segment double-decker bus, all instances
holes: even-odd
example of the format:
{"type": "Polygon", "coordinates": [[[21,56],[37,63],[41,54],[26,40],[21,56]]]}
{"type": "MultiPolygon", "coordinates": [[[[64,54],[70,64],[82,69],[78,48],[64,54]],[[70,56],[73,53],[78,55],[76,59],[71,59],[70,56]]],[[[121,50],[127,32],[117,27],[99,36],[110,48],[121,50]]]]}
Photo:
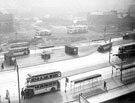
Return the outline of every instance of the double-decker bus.
{"type": "Polygon", "coordinates": [[[29,47],[19,47],[15,48],[9,48],[8,54],[10,54],[12,56],[17,56],[24,55],[28,55],[30,52],[29,47]]]}
{"type": "Polygon", "coordinates": [[[128,32],[123,35],[123,39],[126,40],[131,39],[135,39],[135,31],[132,31],[128,32]]]}
{"type": "Polygon", "coordinates": [[[29,42],[16,42],[18,43],[13,43],[9,44],[9,48],[13,48],[22,47],[29,47],[29,42]]]}
{"type": "Polygon", "coordinates": [[[26,98],[29,97],[31,97],[35,95],[47,92],[58,90],[60,90],[60,84],[61,76],[61,72],[59,71],[54,70],[51,70],[47,71],[42,71],[33,73],[27,74],[26,83],[25,90],[26,98]]]}
{"type": "Polygon", "coordinates": [[[46,29],[45,30],[41,30],[37,31],[36,37],[37,36],[50,36],[51,35],[51,31],[46,29]]]}
{"type": "Polygon", "coordinates": [[[30,53],[29,46],[29,42],[19,42],[15,43],[12,43],[7,46],[9,46],[8,50],[8,54],[12,56],[16,56],[27,55],[30,53]]]}
{"type": "Polygon", "coordinates": [[[119,47],[117,56],[121,59],[125,59],[128,58],[126,59],[133,57],[135,57],[135,43],[129,43],[131,44],[126,44],[120,47],[119,47]]]}
{"type": "Polygon", "coordinates": [[[124,52],[135,51],[135,43],[129,43],[131,44],[126,44],[119,47],[118,52],[120,53],[124,52]]]}
{"type": "Polygon", "coordinates": [[[67,33],[69,34],[82,33],[87,33],[88,31],[88,26],[84,25],[76,25],[72,26],[68,26],[67,29],[67,33]]]}

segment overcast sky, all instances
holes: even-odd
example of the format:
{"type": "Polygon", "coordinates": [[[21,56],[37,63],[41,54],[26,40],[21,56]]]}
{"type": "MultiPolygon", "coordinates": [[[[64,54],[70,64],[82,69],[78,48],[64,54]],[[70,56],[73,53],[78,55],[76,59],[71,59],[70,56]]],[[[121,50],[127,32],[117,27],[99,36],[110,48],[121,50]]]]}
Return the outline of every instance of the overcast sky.
{"type": "Polygon", "coordinates": [[[38,8],[42,8],[41,11],[43,10],[48,11],[48,10],[53,12],[70,12],[75,11],[73,12],[83,11],[87,12],[88,11],[101,11],[116,10],[120,10],[127,9],[127,8],[130,4],[134,4],[135,2],[135,0],[0,0],[0,8],[10,8],[18,10],[25,10],[27,11],[29,9],[34,10],[38,8]]]}

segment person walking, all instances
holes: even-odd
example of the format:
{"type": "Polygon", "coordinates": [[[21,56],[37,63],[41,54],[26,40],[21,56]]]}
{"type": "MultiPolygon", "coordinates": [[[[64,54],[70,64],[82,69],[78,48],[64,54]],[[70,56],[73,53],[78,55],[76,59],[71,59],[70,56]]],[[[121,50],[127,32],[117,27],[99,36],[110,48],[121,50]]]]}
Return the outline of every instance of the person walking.
{"type": "Polygon", "coordinates": [[[65,94],[66,92],[67,84],[69,81],[69,80],[66,76],[65,81],[65,94]]]}
{"type": "Polygon", "coordinates": [[[4,98],[8,100],[8,103],[10,103],[10,95],[8,90],[6,90],[6,98],[4,98]]]}
{"type": "Polygon", "coordinates": [[[0,103],[1,103],[1,94],[0,96],[0,103]]]}
{"type": "Polygon", "coordinates": [[[104,89],[107,90],[106,81],[104,81],[104,89]]]}
{"type": "Polygon", "coordinates": [[[2,61],[1,68],[3,71],[4,69],[4,63],[2,61]]]}
{"type": "Polygon", "coordinates": [[[23,87],[21,93],[21,98],[24,99],[24,92],[23,87]]]}

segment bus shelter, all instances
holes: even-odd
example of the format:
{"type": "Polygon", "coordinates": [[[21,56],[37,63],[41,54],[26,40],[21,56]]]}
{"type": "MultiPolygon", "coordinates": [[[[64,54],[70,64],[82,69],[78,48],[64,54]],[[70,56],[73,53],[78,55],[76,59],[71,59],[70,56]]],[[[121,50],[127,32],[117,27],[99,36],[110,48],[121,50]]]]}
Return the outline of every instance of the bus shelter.
{"type": "Polygon", "coordinates": [[[79,84],[79,88],[81,89],[82,92],[82,89],[86,89],[84,88],[86,80],[88,82],[88,86],[89,86],[93,87],[94,81],[95,79],[95,82],[101,83],[102,77],[102,75],[100,74],[95,74],[93,75],[81,78],[74,80],[71,81],[71,91],[74,91],[74,94],[76,90],[74,89],[76,89],[76,85],[79,84]]]}
{"type": "Polygon", "coordinates": [[[91,103],[83,96],[82,92],[80,95],[79,93],[79,103],[91,103]]]}
{"type": "MultiPolygon", "coordinates": [[[[133,77],[135,70],[135,64],[126,64],[122,65],[121,64],[117,65],[111,65],[113,66],[111,67],[116,69],[116,74],[119,69],[120,73],[120,75],[119,73],[121,81],[125,80],[123,79],[125,78],[129,78],[133,77]]],[[[117,74],[116,75],[117,77],[117,74]]]]}
{"type": "Polygon", "coordinates": [[[125,78],[127,77],[128,78],[132,77],[131,78],[133,77],[133,74],[135,70],[135,64],[131,64],[133,65],[126,65],[121,68],[120,67],[120,71],[121,75],[120,73],[122,82],[124,79],[125,78]]]}
{"type": "Polygon", "coordinates": [[[14,61],[13,60],[14,56],[8,53],[4,53],[4,62],[8,65],[14,65],[14,61]]]}

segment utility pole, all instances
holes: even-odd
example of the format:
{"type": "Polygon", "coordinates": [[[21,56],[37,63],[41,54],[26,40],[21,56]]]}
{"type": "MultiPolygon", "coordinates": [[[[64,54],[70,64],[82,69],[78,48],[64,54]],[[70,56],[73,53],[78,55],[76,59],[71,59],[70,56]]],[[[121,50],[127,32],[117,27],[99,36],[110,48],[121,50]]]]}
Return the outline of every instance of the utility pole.
{"type": "MultiPolygon", "coordinates": [[[[111,48],[110,46],[109,53],[109,62],[110,64],[111,56],[111,48]]],[[[110,38],[110,43],[111,43],[111,36],[110,38]]],[[[110,45],[111,45],[111,44],[110,44],[110,45]]]]}
{"type": "Polygon", "coordinates": [[[16,44],[17,42],[17,32],[15,32],[16,40],[16,44]]]}
{"type": "Polygon", "coordinates": [[[18,93],[19,103],[21,103],[20,94],[20,86],[19,73],[19,69],[16,59],[14,59],[14,68],[18,69],[17,70],[17,74],[18,86],[18,93]]]}
{"type": "Polygon", "coordinates": [[[105,25],[104,32],[104,40],[106,44],[106,27],[105,25]]]}
{"type": "Polygon", "coordinates": [[[121,58],[121,71],[120,69],[121,73],[121,82],[122,80],[122,74],[123,64],[124,56],[123,49],[122,47],[121,58]]]}

